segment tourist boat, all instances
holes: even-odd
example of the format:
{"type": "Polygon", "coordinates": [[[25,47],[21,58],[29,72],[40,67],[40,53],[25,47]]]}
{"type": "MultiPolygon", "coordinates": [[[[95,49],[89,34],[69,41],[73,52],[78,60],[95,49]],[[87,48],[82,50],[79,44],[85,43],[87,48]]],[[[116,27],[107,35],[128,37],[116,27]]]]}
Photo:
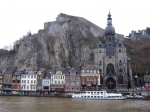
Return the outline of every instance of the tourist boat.
{"type": "Polygon", "coordinates": [[[109,93],[106,91],[86,91],[82,93],[80,93],[76,94],[78,93],[73,93],[72,96],[72,98],[79,99],[93,99],[106,100],[104,99],[109,100],[122,100],[127,98],[125,97],[120,93],[109,93]]]}

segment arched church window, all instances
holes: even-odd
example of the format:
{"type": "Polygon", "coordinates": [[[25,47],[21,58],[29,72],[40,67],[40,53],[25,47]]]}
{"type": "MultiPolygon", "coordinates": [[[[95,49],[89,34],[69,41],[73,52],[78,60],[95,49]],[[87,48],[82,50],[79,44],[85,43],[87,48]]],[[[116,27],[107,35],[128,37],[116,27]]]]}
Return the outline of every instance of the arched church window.
{"type": "Polygon", "coordinates": [[[123,84],[123,76],[120,74],[118,77],[118,82],[119,84],[123,84]]]}
{"type": "Polygon", "coordinates": [[[109,41],[111,41],[111,37],[109,37],[109,41]]]}
{"type": "Polygon", "coordinates": [[[110,63],[110,64],[107,65],[107,75],[111,74],[114,75],[115,73],[114,65],[110,63]]]}
{"type": "Polygon", "coordinates": [[[121,45],[123,44],[119,43],[119,47],[123,46],[121,45]]]}
{"type": "Polygon", "coordinates": [[[119,52],[121,52],[121,49],[119,49],[119,52]]]}

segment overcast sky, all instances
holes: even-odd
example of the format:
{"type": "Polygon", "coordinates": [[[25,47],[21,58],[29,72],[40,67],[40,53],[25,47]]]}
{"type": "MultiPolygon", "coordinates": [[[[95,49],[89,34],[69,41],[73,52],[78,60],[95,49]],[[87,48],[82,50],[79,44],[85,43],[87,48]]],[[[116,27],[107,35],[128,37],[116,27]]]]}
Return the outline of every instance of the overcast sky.
{"type": "Polygon", "coordinates": [[[44,23],[44,22],[55,21],[56,18],[59,13],[64,13],[70,15],[82,17],[88,20],[102,28],[105,28],[107,23],[107,17],[109,10],[109,8],[112,16],[112,21],[113,25],[115,28],[116,32],[122,34],[126,36],[133,30],[145,29],[146,27],[150,27],[150,0],[1,0],[0,3],[0,48],[3,48],[5,46],[13,45],[14,41],[15,41],[22,37],[28,32],[31,31],[32,34],[37,33],[39,29],[43,29],[44,23]]]}

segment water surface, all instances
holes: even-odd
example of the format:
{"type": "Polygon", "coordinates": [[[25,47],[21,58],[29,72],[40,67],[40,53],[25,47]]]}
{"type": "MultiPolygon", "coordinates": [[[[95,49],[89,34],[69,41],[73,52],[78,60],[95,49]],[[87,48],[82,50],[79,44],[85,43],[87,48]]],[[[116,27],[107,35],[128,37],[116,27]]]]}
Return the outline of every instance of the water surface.
{"type": "Polygon", "coordinates": [[[0,96],[0,112],[150,112],[150,100],[89,100],[77,99],[65,98],[47,97],[29,97],[11,96],[0,96]]]}

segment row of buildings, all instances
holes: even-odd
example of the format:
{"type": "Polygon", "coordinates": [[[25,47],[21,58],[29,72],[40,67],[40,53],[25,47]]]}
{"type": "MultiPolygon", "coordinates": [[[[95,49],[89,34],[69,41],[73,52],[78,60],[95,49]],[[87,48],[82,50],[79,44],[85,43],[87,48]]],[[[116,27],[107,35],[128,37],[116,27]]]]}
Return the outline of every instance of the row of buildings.
{"type": "Polygon", "coordinates": [[[88,90],[96,90],[100,89],[100,79],[99,70],[98,70],[93,66],[90,67],[85,69],[80,69],[80,67],[75,68],[71,68],[71,67],[61,69],[56,71],[55,73],[50,70],[46,70],[42,69],[38,71],[28,71],[15,68],[8,68],[5,72],[0,74],[0,90],[6,92],[16,91],[25,92],[78,92],[88,90]]]}

